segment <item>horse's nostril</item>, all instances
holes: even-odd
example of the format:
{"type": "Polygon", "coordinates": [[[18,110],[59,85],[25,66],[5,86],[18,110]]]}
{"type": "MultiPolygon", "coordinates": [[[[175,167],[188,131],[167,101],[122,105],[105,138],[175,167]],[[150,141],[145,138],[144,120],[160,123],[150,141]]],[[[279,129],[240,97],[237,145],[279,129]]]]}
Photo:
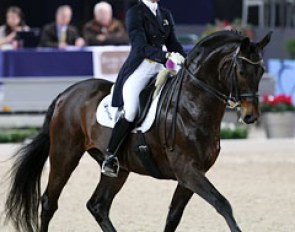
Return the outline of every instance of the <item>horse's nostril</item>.
{"type": "Polygon", "coordinates": [[[255,116],[248,114],[250,115],[246,115],[244,118],[244,122],[248,124],[253,123],[256,121],[256,117],[253,117],[255,116]]]}
{"type": "Polygon", "coordinates": [[[246,115],[244,119],[246,120],[250,120],[252,117],[252,115],[246,115]]]}

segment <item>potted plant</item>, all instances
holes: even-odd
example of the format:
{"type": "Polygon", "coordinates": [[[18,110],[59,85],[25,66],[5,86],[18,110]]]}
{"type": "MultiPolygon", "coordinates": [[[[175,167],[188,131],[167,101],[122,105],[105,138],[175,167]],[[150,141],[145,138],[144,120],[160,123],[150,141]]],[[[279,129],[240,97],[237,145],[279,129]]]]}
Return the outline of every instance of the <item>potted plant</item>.
{"type": "Polygon", "coordinates": [[[295,39],[291,39],[287,41],[287,43],[286,47],[291,59],[294,59],[295,57],[295,39]]]}
{"type": "Polygon", "coordinates": [[[261,104],[260,108],[263,115],[263,120],[266,132],[267,138],[280,138],[293,137],[294,135],[295,118],[294,116],[295,108],[292,102],[292,97],[283,94],[274,97],[270,96],[264,96],[263,102],[261,104]]]}
{"type": "Polygon", "coordinates": [[[230,123],[222,122],[221,127],[220,135],[221,139],[244,139],[248,138],[248,128],[243,125],[238,126],[234,123],[230,123]]]}

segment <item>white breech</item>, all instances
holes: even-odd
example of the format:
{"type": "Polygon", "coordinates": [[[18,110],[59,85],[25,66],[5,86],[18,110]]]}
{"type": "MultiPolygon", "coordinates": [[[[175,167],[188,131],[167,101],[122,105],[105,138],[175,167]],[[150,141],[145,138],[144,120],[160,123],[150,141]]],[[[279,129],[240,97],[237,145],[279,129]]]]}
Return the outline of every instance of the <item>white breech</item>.
{"type": "Polygon", "coordinates": [[[125,119],[129,121],[129,122],[133,122],[136,116],[137,116],[139,103],[139,97],[140,93],[155,74],[156,74],[164,68],[163,64],[158,63],[145,59],[138,67],[129,77],[124,84],[123,89],[123,96],[125,116],[125,119]]]}

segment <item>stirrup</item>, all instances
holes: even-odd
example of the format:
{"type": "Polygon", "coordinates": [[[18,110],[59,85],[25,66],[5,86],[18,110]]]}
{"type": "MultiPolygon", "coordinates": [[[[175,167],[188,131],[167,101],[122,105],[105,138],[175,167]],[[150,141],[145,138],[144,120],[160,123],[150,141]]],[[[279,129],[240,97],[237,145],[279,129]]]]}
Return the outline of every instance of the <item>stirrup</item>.
{"type": "Polygon", "coordinates": [[[105,176],[112,177],[118,177],[118,175],[120,167],[118,159],[115,155],[110,155],[107,159],[103,161],[102,167],[102,171],[101,171],[105,176]]]}

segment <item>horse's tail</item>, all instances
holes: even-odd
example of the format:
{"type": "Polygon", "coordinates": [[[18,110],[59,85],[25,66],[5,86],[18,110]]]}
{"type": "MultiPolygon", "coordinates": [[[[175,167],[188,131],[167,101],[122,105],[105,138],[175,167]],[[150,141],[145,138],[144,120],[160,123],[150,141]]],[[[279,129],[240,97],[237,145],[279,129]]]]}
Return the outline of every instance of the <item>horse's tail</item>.
{"type": "Polygon", "coordinates": [[[10,220],[18,231],[23,231],[30,232],[37,231],[39,226],[38,219],[38,211],[40,199],[40,180],[43,168],[49,155],[50,142],[49,129],[51,120],[58,97],[50,104],[42,128],[37,136],[28,144],[23,146],[14,156],[15,160],[10,171],[11,184],[5,205],[6,221],[10,220]]]}

